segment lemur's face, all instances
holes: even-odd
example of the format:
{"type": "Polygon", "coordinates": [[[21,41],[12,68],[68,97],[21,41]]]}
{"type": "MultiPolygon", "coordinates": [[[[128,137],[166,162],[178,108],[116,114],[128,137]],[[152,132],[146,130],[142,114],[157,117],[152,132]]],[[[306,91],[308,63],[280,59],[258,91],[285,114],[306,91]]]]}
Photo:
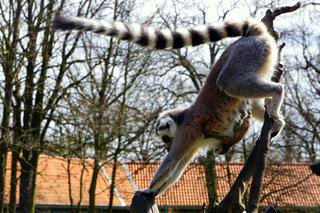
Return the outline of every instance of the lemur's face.
{"type": "Polygon", "coordinates": [[[171,147],[177,128],[177,124],[176,123],[170,115],[166,114],[161,114],[157,120],[156,125],[156,135],[160,137],[161,139],[165,144],[167,151],[169,151],[171,147]]]}

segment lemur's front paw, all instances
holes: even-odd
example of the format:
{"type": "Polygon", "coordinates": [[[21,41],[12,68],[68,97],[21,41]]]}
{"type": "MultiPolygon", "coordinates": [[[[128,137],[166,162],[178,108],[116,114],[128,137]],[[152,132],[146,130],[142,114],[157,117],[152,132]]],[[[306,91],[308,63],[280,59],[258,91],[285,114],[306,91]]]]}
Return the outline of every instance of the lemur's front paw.
{"type": "Polygon", "coordinates": [[[271,136],[273,138],[279,135],[279,134],[285,125],[285,122],[283,118],[281,117],[277,117],[279,118],[276,118],[275,117],[273,126],[271,136]]]}
{"type": "Polygon", "coordinates": [[[147,188],[148,189],[139,190],[134,193],[141,194],[142,194],[150,196],[155,196],[155,194],[152,190],[151,192],[151,189],[147,188]]]}

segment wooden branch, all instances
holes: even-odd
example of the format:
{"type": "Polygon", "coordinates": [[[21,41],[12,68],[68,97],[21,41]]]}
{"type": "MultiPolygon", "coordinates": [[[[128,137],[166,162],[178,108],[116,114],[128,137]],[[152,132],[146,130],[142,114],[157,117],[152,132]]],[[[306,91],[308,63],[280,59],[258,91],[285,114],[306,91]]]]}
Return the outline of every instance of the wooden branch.
{"type": "MultiPolygon", "coordinates": [[[[267,113],[265,113],[265,121],[262,128],[260,136],[256,142],[254,147],[249,156],[245,164],[230,190],[223,200],[218,205],[213,208],[208,210],[208,212],[242,212],[245,210],[243,205],[241,201],[244,193],[249,183],[250,178],[253,177],[249,198],[248,206],[246,210],[248,212],[257,212],[259,204],[262,187],[263,179],[265,171],[268,151],[268,146],[270,142],[271,138],[271,133],[274,121],[274,120],[268,117],[267,113]]],[[[275,39],[278,40],[278,33],[274,30],[273,23],[274,19],[278,16],[285,13],[292,12],[299,8],[301,4],[300,1],[293,6],[289,6],[277,8],[272,12],[269,8],[261,21],[267,26],[268,30],[275,39]]],[[[280,79],[283,72],[283,66],[280,62],[280,54],[285,44],[283,43],[279,48],[279,62],[272,77],[272,81],[279,82],[280,79]]]]}
{"type": "Polygon", "coordinates": [[[319,162],[312,164],[310,167],[311,170],[315,175],[320,176],[320,160],[319,162]]]}
{"type": "Polygon", "coordinates": [[[259,206],[260,196],[262,189],[262,185],[265,172],[265,170],[267,162],[268,146],[271,140],[271,132],[274,121],[273,119],[269,118],[268,114],[266,112],[265,114],[265,121],[262,128],[260,135],[256,143],[256,148],[257,146],[255,157],[256,155],[256,165],[254,169],[253,177],[250,190],[249,197],[248,205],[246,209],[247,212],[255,212],[257,211],[259,206]]]}
{"type": "Polygon", "coordinates": [[[278,34],[274,29],[273,22],[277,16],[281,15],[282,14],[292,12],[296,10],[301,6],[301,2],[297,2],[295,5],[291,6],[286,6],[274,9],[272,12],[271,9],[269,9],[267,10],[265,16],[263,17],[261,21],[267,26],[268,30],[273,37],[277,40],[278,40],[278,34]]]}
{"type": "MultiPolygon", "coordinates": [[[[265,121],[259,138],[256,143],[257,149],[257,153],[254,155],[257,157],[256,161],[257,161],[252,180],[249,197],[248,205],[246,209],[247,212],[257,212],[259,205],[263,182],[267,161],[268,149],[272,136],[272,129],[274,120],[268,117],[267,113],[265,113],[265,121]]],[[[296,11],[301,5],[300,1],[293,6],[288,6],[277,8],[271,13],[271,9],[267,10],[266,14],[261,21],[268,27],[268,31],[274,36],[275,40],[278,40],[278,33],[274,30],[273,26],[273,22],[277,16],[286,13],[296,11]]],[[[281,63],[281,53],[286,43],[282,43],[279,47],[278,58],[278,64],[272,76],[271,80],[275,82],[279,82],[281,77],[283,73],[283,66],[281,63]]]]}
{"type": "MultiPolygon", "coordinates": [[[[250,190],[249,197],[248,205],[246,209],[247,212],[254,212],[258,210],[260,200],[260,196],[262,189],[263,179],[265,172],[267,162],[268,146],[270,142],[272,137],[271,132],[273,126],[274,120],[269,117],[267,113],[265,113],[264,123],[261,131],[260,136],[256,142],[256,147],[257,147],[255,156],[256,156],[255,162],[257,163],[254,169],[253,177],[250,190]]],[[[271,79],[275,82],[279,82],[281,77],[283,73],[283,65],[280,63],[281,59],[281,52],[286,43],[284,43],[279,46],[279,59],[278,57],[279,62],[275,70],[271,79]]]]}

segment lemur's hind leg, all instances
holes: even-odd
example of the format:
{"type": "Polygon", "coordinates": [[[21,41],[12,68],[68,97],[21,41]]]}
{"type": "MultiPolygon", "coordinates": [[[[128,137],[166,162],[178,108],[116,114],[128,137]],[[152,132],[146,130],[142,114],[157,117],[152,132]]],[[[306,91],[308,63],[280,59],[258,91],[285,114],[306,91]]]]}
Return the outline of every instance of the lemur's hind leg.
{"type": "Polygon", "coordinates": [[[267,112],[270,117],[275,118],[281,118],[280,112],[280,108],[282,104],[284,95],[284,87],[281,83],[269,82],[259,79],[259,77],[251,73],[249,74],[252,76],[234,76],[227,80],[220,80],[218,77],[217,83],[218,87],[223,91],[230,96],[235,97],[251,99],[262,98],[272,98],[270,102],[267,105],[267,112]]]}
{"type": "Polygon", "coordinates": [[[272,75],[273,65],[277,62],[277,58],[276,54],[278,53],[276,45],[273,41],[266,37],[264,38],[243,38],[230,50],[230,54],[219,75],[216,82],[218,88],[230,96],[234,97],[250,99],[265,98],[271,98],[271,102],[267,104],[267,112],[270,117],[277,119],[281,119],[280,108],[282,104],[284,95],[284,86],[280,83],[273,82],[267,78],[272,75]]]}
{"type": "Polygon", "coordinates": [[[259,77],[252,73],[248,73],[252,76],[233,76],[227,80],[220,80],[226,78],[218,78],[217,83],[218,87],[227,94],[233,97],[246,98],[254,98],[252,99],[260,98],[271,98],[270,102],[266,104],[266,110],[269,116],[275,119],[275,123],[273,133],[274,136],[278,134],[281,130],[285,124],[285,122],[282,117],[280,113],[280,108],[283,102],[284,94],[284,86],[280,83],[270,82],[259,79],[259,77]]]}

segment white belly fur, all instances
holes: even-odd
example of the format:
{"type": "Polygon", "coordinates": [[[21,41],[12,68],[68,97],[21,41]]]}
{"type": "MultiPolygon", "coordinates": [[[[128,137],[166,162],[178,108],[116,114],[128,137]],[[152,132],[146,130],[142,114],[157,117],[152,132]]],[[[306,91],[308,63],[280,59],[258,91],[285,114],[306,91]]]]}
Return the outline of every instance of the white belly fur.
{"type": "Polygon", "coordinates": [[[211,148],[218,149],[221,147],[221,141],[217,139],[213,138],[205,138],[207,139],[202,139],[198,142],[201,143],[202,146],[207,146],[211,148]]]}

